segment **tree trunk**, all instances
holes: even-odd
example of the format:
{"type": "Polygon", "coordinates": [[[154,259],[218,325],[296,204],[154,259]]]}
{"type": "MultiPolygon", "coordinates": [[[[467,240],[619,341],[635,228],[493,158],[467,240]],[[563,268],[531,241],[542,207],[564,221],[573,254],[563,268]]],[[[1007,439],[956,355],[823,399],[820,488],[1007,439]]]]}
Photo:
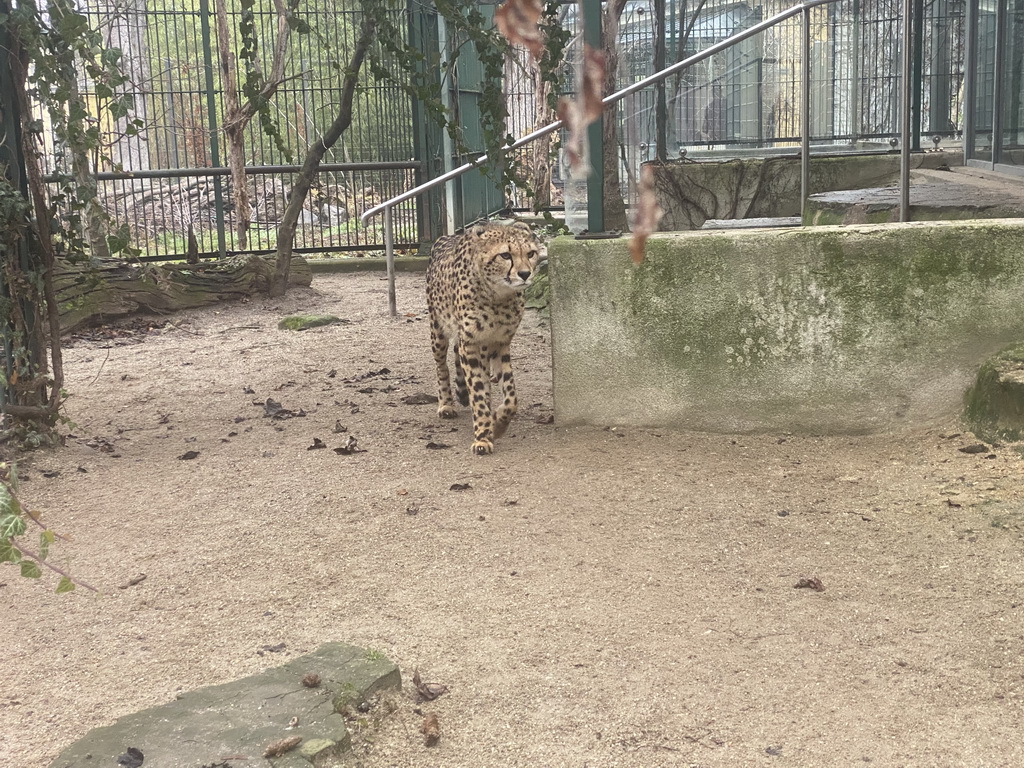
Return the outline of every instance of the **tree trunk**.
{"type": "Polygon", "coordinates": [[[289,285],[289,275],[296,229],[307,196],[325,154],[338,140],[351,124],[354,94],[360,71],[375,34],[375,23],[368,15],[364,15],[361,31],[344,78],[341,102],[335,119],[320,139],[311,145],[292,189],[288,204],[278,228],[277,245],[277,266],[270,292],[270,296],[282,296],[289,285]]]}
{"type": "Polygon", "coordinates": [[[245,131],[258,110],[258,101],[271,99],[284,80],[285,60],[289,42],[288,9],[281,0],[274,0],[277,11],[277,37],[271,71],[257,99],[249,99],[244,104],[240,101],[235,55],[231,45],[231,39],[225,0],[217,0],[216,7],[220,67],[223,77],[225,105],[224,133],[228,150],[228,164],[230,169],[235,219],[236,250],[244,250],[248,247],[247,236],[251,224],[252,212],[247,177],[245,171],[245,131]]]}
{"type": "MultiPolygon", "coordinates": [[[[86,151],[81,145],[81,141],[75,140],[68,136],[68,150],[71,155],[72,174],[80,190],[87,190],[83,214],[84,236],[90,247],[91,258],[100,260],[110,258],[107,236],[108,215],[97,199],[97,187],[96,178],[86,151]]],[[[84,100],[81,95],[77,79],[70,78],[68,82],[70,87],[70,101],[81,103],[83,113],[87,113],[84,100]]]]}
{"type": "MultiPolygon", "coordinates": [[[[140,265],[113,259],[97,265],[75,265],[62,261],[58,262],[54,280],[56,304],[60,307],[60,332],[65,333],[80,327],[143,311],[166,313],[248,297],[268,290],[274,277],[275,264],[272,256],[242,254],[194,266],[178,264],[140,265]]],[[[289,275],[290,285],[309,286],[312,279],[311,267],[299,256],[295,256],[289,275]]]]}

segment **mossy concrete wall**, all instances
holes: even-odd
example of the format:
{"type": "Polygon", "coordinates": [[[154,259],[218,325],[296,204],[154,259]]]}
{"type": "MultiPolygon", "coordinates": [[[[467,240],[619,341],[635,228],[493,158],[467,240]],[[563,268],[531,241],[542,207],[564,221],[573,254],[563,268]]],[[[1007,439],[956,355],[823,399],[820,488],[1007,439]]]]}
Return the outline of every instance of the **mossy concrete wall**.
{"type": "Polygon", "coordinates": [[[581,241],[562,237],[550,243],[556,419],[562,424],[667,425],[722,432],[788,430],[819,433],[852,433],[876,431],[956,416],[981,363],[994,352],[1024,337],[1024,220],[989,220],[941,223],[661,234],[649,239],[645,264],[632,265],[627,240],[581,241]]]}

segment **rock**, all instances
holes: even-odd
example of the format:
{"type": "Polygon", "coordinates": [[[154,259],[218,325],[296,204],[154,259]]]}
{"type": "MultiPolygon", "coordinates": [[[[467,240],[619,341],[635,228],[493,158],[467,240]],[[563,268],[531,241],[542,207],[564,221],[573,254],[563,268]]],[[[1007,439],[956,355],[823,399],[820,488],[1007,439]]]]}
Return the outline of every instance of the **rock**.
{"type": "Polygon", "coordinates": [[[333,761],[351,747],[344,717],[335,710],[331,700],[343,692],[350,699],[365,700],[380,692],[401,690],[400,670],[390,661],[359,647],[330,642],[311,654],[241,680],[188,692],[170,703],[125,716],[112,725],[95,729],[62,752],[50,768],[80,768],[116,765],[119,757],[129,745],[144,754],[146,766],[183,766],[220,765],[224,755],[262,755],[267,746],[290,736],[303,737],[295,751],[274,760],[274,765],[318,765],[333,761]],[[305,688],[299,683],[310,671],[322,676],[321,688],[305,688]],[[300,724],[288,729],[289,722],[299,713],[300,724]]]}
{"type": "Polygon", "coordinates": [[[339,226],[347,222],[350,217],[348,210],[343,206],[331,204],[325,204],[321,210],[321,216],[320,220],[321,226],[328,227],[339,226]]]}
{"type": "Polygon", "coordinates": [[[333,315],[296,315],[283,318],[278,324],[278,329],[297,331],[307,330],[311,328],[335,324],[341,324],[349,322],[333,315]]]}
{"type": "Polygon", "coordinates": [[[980,369],[975,384],[966,392],[964,418],[969,428],[977,435],[992,442],[999,440],[1019,441],[1024,438],[1024,342],[1005,349],[985,362],[980,369]]]}

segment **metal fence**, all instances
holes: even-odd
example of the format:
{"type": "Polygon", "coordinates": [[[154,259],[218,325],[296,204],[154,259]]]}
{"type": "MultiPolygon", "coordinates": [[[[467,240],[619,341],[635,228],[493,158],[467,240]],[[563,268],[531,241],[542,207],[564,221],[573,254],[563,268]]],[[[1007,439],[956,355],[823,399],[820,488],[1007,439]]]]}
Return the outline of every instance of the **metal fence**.
{"type": "MultiPolygon", "coordinates": [[[[134,90],[136,117],[146,126],[137,137],[125,135],[126,120],[102,122],[110,162],[99,168],[100,196],[115,225],[130,223],[144,259],[176,258],[185,253],[189,228],[195,232],[202,255],[236,251],[230,179],[225,168],[224,105],[215,0],[82,0],[84,10],[110,46],[120,48],[134,90]]],[[[707,59],[666,83],[666,132],[659,140],[656,88],[640,90],[616,106],[621,177],[627,194],[643,160],[704,150],[767,150],[799,144],[802,105],[800,21],[794,18],[707,59]]],[[[436,148],[417,158],[415,106],[396,83],[378,79],[365,67],[353,124],[327,158],[302,215],[295,244],[300,252],[362,251],[384,247],[380,222],[361,227],[358,214],[439,171],[436,148]]],[[[270,104],[284,150],[253,121],[244,135],[253,213],[248,250],[271,251],[299,159],[333,117],[360,16],[355,0],[314,0],[299,6],[313,33],[292,32],[285,70],[287,78],[270,104]]],[[[899,28],[901,0],[846,0],[812,10],[811,140],[817,145],[881,146],[898,135],[901,40],[899,28]]],[[[683,59],[789,6],[789,0],[723,2],[694,0],[628,0],[618,26],[619,87],[651,74],[659,46],[667,62],[683,59]],[[658,9],[664,12],[663,33],[656,33],[658,9]]],[[[916,135],[949,137],[961,130],[965,0],[919,0],[914,94],[916,135]]],[[[553,119],[538,88],[539,76],[522,52],[516,52],[507,65],[508,133],[520,136],[553,119]]],[[[539,142],[518,155],[528,172],[532,197],[512,189],[514,206],[561,204],[562,168],[549,143],[539,142]]],[[[245,11],[240,0],[226,0],[229,49],[238,50],[242,23],[252,21],[260,43],[257,59],[268,72],[279,20],[269,1],[245,11]]],[[[425,213],[413,200],[394,210],[396,246],[411,247],[430,234],[421,229],[425,213]]],[[[569,62],[581,47],[577,3],[566,2],[560,12],[562,24],[574,31],[569,62]]],[[[56,157],[47,171],[65,171],[67,161],[56,157]]],[[[566,91],[573,91],[571,64],[566,66],[566,91]]],[[[410,3],[410,7],[431,14],[430,4],[410,3]]],[[[404,13],[395,27],[408,29],[404,13]]]]}
{"type": "MultiPolygon", "coordinates": [[[[710,150],[762,150],[799,145],[801,118],[801,20],[797,16],[697,64],[666,83],[666,132],[663,151],[668,158],[710,150]]],[[[902,0],[847,0],[812,9],[810,128],[812,142],[822,151],[840,146],[888,148],[888,141],[899,136],[900,62],[903,42],[900,31],[902,0]]],[[[682,0],[628,0],[620,20],[618,34],[619,62],[617,77],[619,88],[655,72],[657,7],[664,6],[664,56],[668,63],[686,58],[791,6],[790,0],[769,0],[761,3],[682,0]]],[[[918,4],[914,74],[915,141],[956,136],[962,127],[964,0],[923,0],[918,4]]],[[[617,110],[620,174],[624,180],[635,178],[641,162],[656,158],[659,147],[656,88],[652,86],[620,101],[617,110]]],[[[524,75],[512,82],[510,132],[519,136],[533,128],[538,118],[532,79],[524,75]]],[[[577,12],[573,4],[564,10],[564,22],[575,31],[573,47],[581,45],[577,12]]],[[[524,52],[517,52],[513,71],[529,72],[524,52]]],[[[566,74],[569,92],[573,89],[571,68],[566,74]]],[[[555,180],[562,177],[556,162],[555,180]]]]}
{"type": "MultiPolygon", "coordinates": [[[[235,222],[223,130],[225,111],[216,7],[212,0],[84,0],[81,8],[109,45],[123,50],[121,65],[130,78],[136,108],[125,120],[102,122],[109,159],[98,168],[99,196],[115,227],[128,222],[144,259],[157,260],[184,255],[190,226],[204,256],[235,251],[235,222]],[[136,137],[124,131],[130,119],[140,119],[145,126],[136,137]]],[[[275,249],[277,226],[286,205],[293,178],[308,148],[335,117],[343,76],[360,23],[358,3],[330,3],[320,0],[300,6],[300,14],[313,30],[306,34],[291,30],[285,69],[286,79],[269,105],[281,142],[275,142],[254,118],[245,132],[245,156],[253,211],[247,251],[269,251],[275,249]]],[[[327,156],[301,217],[295,245],[299,252],[354,251],[382,248],[383,234],[378,224],[366,228],[358,223],[359,212],[415,184],[422,164],[414,160],[412,104],[396,83],[376,79],[366,67],[355,103],[353,124],[327,156]]],[[[230,50],[239,50],[240,24],[251,19],[259,42],[257,57],[263,72],[269,72],[279,26],[273,3],[261,3],[247,12],[239,0],[226,0],[230,50]]],[[[414,201],[396,212],[396,243],[401,247],[419,243],[414,201]]],[[[70,163],[49,153],[49,173],[64,171],[70,163]]],[[[238,81],[245,79],[244,62],[238,62],[238,81]]],[[[97,103],[96,93],[84,93],[91,106],[97,103]]],[[[405,18],[398,18],[397,28],[406,29],[405,18]]]]}

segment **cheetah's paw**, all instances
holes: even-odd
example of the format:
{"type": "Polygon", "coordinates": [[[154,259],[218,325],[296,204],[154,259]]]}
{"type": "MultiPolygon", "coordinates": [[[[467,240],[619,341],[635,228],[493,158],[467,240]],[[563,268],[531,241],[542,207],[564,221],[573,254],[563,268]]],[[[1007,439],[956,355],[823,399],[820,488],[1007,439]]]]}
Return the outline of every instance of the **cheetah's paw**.
{"type": "Polygon", "coordinates": [[[493,442],[490,440],[483,439],[485,440],[475,440],[472,445],[472,452],[477,455],[490,455],[493,451],[493,442]]]}

